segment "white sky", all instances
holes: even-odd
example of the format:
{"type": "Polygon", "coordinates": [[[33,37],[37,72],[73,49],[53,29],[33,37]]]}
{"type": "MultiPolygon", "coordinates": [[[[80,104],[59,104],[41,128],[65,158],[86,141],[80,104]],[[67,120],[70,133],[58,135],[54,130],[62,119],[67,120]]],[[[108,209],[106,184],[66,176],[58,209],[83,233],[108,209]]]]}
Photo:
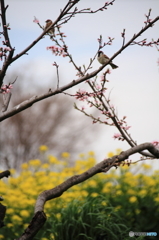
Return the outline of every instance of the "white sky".
{"type": "MultiPolygon", "coordinates": [[[[159,130],[158,126],[159,120],[159,66],[157,66],[157,61],[159,54],[155,47],[151,48],[135,46],[130,46],[113,61],[120,67],[109,74],[109,80],[108,87],[111,91],[112,101],[118,111],[118,115],[122,117],[123,115],[127,116],[128,125],[132,126],[130,130],[132,137],[139,143],[156,140],[159,140],[159,130]]],[[[108,10],[94,14],[82,14],[78,15],[67,24],[62,27],[63,32],[67,35],[66,42],[70,51],[78,65],[88,64],[91,57],[93,57],[98,47],[97,39],[101,33],[105,42],[109,36],[115,38],[112,46],[106,46],[104,52],[111,57],[121,46],[122,42],[121,33],[124,28],[126,29],[126,42],[144,26],[145,16],[152,7],[151,19],[157,17],[159,13],[159,0],[116,0],[113,6],[109,6],[108,10]]],[[[41,34],[41,29],[33,21],[35,15],[38,19],[43,26],[46,19],[52,19],[53,21],[57,18],[60,9],[64,7],[66,0],[55,1],[51,0],[34,0],[30,1],[26,0],[6,0],[6,4],[10,4],[6,14],[11,27],[10,35],[12,46],[16,48],[16,53],[20,52],[41,34]]],[[[13,63],[9,70],[9,73],[18,69],[22,69],[25,64],[32,64],[27,71],[27,73],[34,76],[35,82],[45,84],[47,90],[51,85],[50,78],[55,77],[55,69],[51,66],[55,60],[60,66],[61,85],[68,83],[76,78],[74,69],[69,62],[67,58],[56,57],[46,50],[47,46],[53,45],[48,36],[47,36],[36,45],[29,53],[13,63]]],[[[96,153],[99,160],[104,157],[107,152],[120,147],[125,150],[130,147],[125,143],[112,139],[113,134],[118,131],[114,128],[108,129],[107,127],[101,126],[102,131],[99,139],[95,139],[89,149],[85,149],[88,151],[93,149],[96,153]]],[[[78,5],[78,9],[91,7],[94,10],[104,5],[104,0],[82,0],[78,5]]],[[[146,38],[150,41],[159,38],[159,22],[157,22],[154,27],[148,30],[140,39],[146,38]]],[[[99,63],[95,61],[92,71],[99,67],[99,63]]],[[[84,83],[77,88],[85,88],[84,83]]]]}

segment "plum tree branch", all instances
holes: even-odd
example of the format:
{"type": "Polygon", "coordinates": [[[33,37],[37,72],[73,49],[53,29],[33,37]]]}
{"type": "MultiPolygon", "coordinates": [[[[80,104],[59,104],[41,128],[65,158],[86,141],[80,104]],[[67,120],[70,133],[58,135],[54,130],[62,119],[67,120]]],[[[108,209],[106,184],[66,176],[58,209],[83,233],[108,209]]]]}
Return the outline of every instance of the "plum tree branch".
{"type": "Polygon", "coordinates": [[[9,39],[7,27],[6,22],[6,17],[5,15],[7,7],[5,7],[4,0],[1,0],[1,15],[3,27],[4,34],[6,45],[10,47],[11,50],[10,51],[7,58],[4,62],[3,66],[0,73],[0,88],[2,85],[4,76],[10,64],[12,63],[23,55],[25,54],[40,41],[49,29],[50,29],[58,23],[68,12],[74,5],[78,3],[79,0],[69,1],[68,2],[57,18],[53,23],[48,29],[43,31],[40,36],[36,39],[27,47],[22,51],[15,56],[13,58],[14,51],[15,49],[11,47],[11,44],[9,39]]]}
{"type": "Polygon", "coordinates": [[[9,53],[6,59],[0,72],[0,88],[2,85],[4,76],[5,76],[6,71],[8,67],[11,63],[12,61],[12,57],[14,53],[14,50],[11,45],[8,33],[8,31],[6,19],[6,11],[8,7],[8,4],[5,8],[4,0],[1,0],[0,2],[1,10],[1,14],[0,14],[2,21],[3,33],[5,40],[5,45],[9,47],[10,49],[9,53]]]}
{"type": "MultiPolygon", "coordinates": [[[[76,80],[71,81],[70,83],[60,88],[53,91],[51,89],[46,93],[39,96],[34,96],[27,100],[23,102],[4,113],[1,113],[0,117],[0,121],[2,121],[24,110],[30,107],[35,103],[47,98],[58,94],[80,83],[90,79],[94,77],[100,72],[102,71],[105,66],[106,66],[116,57],[125,49],[137,38],[144,32],[149,28],[153,26],[153,24],[159,20],[159,16],[158,16],[147,25],[143,28],[136,34],[123,46],[110,58],[109,62],[104,65],[103,65],[98,69],[94,71],[89,74],[88,73],[81,77],[76,80]]],[[[42,36],[45,34],[43,33],[40,35],[42,36]]]]}

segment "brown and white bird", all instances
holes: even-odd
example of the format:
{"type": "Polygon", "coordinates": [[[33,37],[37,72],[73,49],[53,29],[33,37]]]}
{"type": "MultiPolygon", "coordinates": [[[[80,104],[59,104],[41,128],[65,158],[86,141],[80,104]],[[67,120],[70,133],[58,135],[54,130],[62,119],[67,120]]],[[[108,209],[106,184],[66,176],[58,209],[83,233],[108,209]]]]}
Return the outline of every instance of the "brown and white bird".
{"type": "MultiPolygon", "coordinates": [[[[50,27],[53,23],[52,20],[49,19],[45,21],[46,23],[44,30],[45,30],[50,27]]],[[[54,28],[52,26],[51,29],[47,32],[49,33],[53,35],[54,35],[54,28]]]]}
{"type": "MultiPolygon", "coordinates": [[[[97,58],[100,64],[104,65],[105,64],[109,61],[110,58],[101,51],[99,51],[98,54],[97,58]]],[[[112,68],[115,69],[119,67],[112,62],[109,63],[112,68]]]]}

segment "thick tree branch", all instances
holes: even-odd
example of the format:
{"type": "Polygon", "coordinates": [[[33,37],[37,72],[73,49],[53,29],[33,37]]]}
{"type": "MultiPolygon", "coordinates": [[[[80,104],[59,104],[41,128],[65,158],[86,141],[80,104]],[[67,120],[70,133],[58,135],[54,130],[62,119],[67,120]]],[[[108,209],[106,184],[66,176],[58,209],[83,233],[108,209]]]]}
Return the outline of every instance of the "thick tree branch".
{"type": "Polygon", "coordinates": [[[75,175],[71,177],[61,184],[54,188],[43,192],[38,196],[35,206],[35,214],[31,222],[28,227],[20,238],[16,239],[19,240],[26,240],[31,239],[31,235],[33,237],[41,228],[45,222],[46,218],[44,211],[44,206],[46,202],[47,201],[56,198],[60,196],[66,191],[73,186],[80,183],[85,181],[86,180],[99,173],[106,172],[112,167],[117,165],[118,163],[128,159],[129,157],[130,156],[136,153],[140,152],[144,150],[147,150],[153,155],[157,158],[159,158],[159,149],[155,148],[153,144],[149,143],[145,143],[131,148],[124,152],[120,154],[104,160],[88,170],[83,173],[79,175],[75,175]],[[40,219],[39,226],[36,223],[37,219],[40,219]]]}
{"type": "Polygon", "coordinates": [[[47,218],[46,217],[45,213],[43,211],[41,212],[37,212],[32,219],[32,220],[28,227],[25,231],[20,238],[16,239],[19,240],[32,240],[38,232],[43,226],[47,218]]]}
{"type": "Polygon", "coordinates": [[[159,151],[153,144],[149,143],[145,143],[137,146],[133,147],[126,151],[118,155],[111,158],[106,159],[96,165],[85,172],[79,175],[76,175],[68,179],[64,182],[58,186],[50,190],[47,190],[41,193],[38,198],[35,207],[35,213],[39,211],[43,211],[45,202],[51,199],[52,199],[56,198],[60,196],[67,190],[71,187],[86,180],[100,172],[106,172],[110,169],[110,165],[112,168],[116,162],[117,163],[125,160],[129,158],[129,156],[134,155],[132,154],[138,153],[144,150],[148,150],[154,157],[159,158],[159,151]]]}

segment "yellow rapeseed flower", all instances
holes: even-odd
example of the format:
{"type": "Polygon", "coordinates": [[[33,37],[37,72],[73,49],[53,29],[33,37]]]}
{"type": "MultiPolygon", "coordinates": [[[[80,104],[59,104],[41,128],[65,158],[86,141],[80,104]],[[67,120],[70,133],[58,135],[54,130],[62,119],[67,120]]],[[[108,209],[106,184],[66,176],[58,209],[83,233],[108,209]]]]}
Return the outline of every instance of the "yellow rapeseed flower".
{"type": "Polygon", "coordinates": [[[93,151],[89,151],[88,154],[88,155],[94,157],[92,156],[96,156],[95,155],[93,151]]]}
{"type": "Polygon", "coordinates": [[[16,173],[15,169],[10,169],[11,176],[12,175],[14,175],[16,173]]]}
{"type": "Polygon", "coordinates": [[[9,179],[9,183],[14,186],[15,185],[19,184],[18,183],[18,178],[16,178],[10,177],[9,179]]]}
{"type": "Polygon", "coordinates": [[[50,167],[49,164],[45,163],[40,166],[44,169],[48,169],[50,167]]]}
{"type": "Polygon", "coordinates": [[[106,201],[103,201],[101,202],[102,206],[107,206],[107,205],[106,201]]]}
{"type": "Polygon", "coordinates": [[[26,210],[21,210],[20,213],[21,216],[24,217],[29,217],[30,215],[30,213],[26,210]]]}
{"type": "Polygon", "coordinates": [[[51,232],[50,236],[50,240],[54,240],[55,239],[53,234],[51,232]]]}
{"type": "Polygon", "coordinates": [[[118,155],[122,152],[122,149],[118,148],[115,150],[117,156],[118,155]]]}
{"type": "Polygon", "coordinates": [[[49,155],[48,157],[49,163],[54,164],[58,164],[60,162],[55,156],[49,155]]]}
{"type": "Polygon", "coordinates": [[[67,152],[64,152],[60,155],[64,158],[69,158],[70,156],[71,155],[67,152]]]}
{"type": "Polygon", "coordinates": [[[133,177],[133,174],[131,172],[127,172],[124,174],[124,178],[125,177],[129,179],[133,177]]]}
{"type": "Polygon", "coordinates": [[[148,186],[149,185],[151,187],[155,186],[154,187],[156,186],[156,182],[155,179],[154,179],[150,177],[149,182],[148,186]]]}
{"type": "Polygon", "coordinates": [[[27,170],[29,167],[28,163],[23,163],[21,166],[21,167],[23,170],[27,170]]]}
{"type": "Polygon", "coordinates": [[[19,223],[20,223],[24,220],[22,218],[17,215],[14,215],[10,218],[12,218],[12,222],[19,223]]]}
{"type": "Polygon", "coordinates": [[[100,194],[94,192],[92,193],[91,194],[92,197],[96,197],[100,194]]]}
{"type": "Polygon", "coordinates": [[[61,213],[57,213],[56,216],[58,219],[61,217],[61,213]]]}
{"type": "Polygon", "coordinates": [[[126,164],[120,166],[123,168],[121,169],[128,170],[129,168],[130,167],[126,164]]]}
{"type": "Polygon", "coordinates": [[[124,193],[120,190],[117,190],[116,193],[116,195],[122,195],[124,193]]]}
{"type": "Polygon", "coordinates": [[[87,186],[96,187],[97,185],[97,181],[96,181],[92,179],[93,180],[89,180],[87,183],[87,186]]]}
{"type": "Polygon", "coordinates": [[[86,163],[86,167],[89,168],[93,167],[96,163],[96,162],[95,158],[91,157],[89,157],[87,162],[86,163]]]}
{"type": "Polygon", "coordinates": [[[103,193],[110,193],[113,185],[112,182],[107,182],[104,186],[102,190],[103,193]]]}
{"type": "Polygon", "coordinates": [[[109,188],[105,187],[104,187],[102,191],[102,193],[110,193],[111,191],[109,188]]]}
{"type": "Polygon", "coordinates": [[[114,208],[115,212],[116,212],[122,208],[121,205],[119,205],[114,208]]]}
{"type": "Polygon", "coordinates": [[[26,229],[27,228],[29,224],[27,223],[26,222],[23,226],[23,229],[26,229]]]}
{"type": "Polygon", "coordinates": [[[48,149],[49,148],[45,145],[41,145],[39,148],[40,151],[42,152],[46,152],[48,149]]]}
{"type": "Polygon", "coordinates": [[[147,194],[147,190],[143,189],[140,191],[139,191],[138,195],[141,197],[145,197],[147,194]]]}
{"type": "Polygon", "coordinates": [[[5,225],[9,228],[11,228],[15,225],[12,223],[8,223],[5,225]]]}
{"type": "Polygon", "coordinates": [[[30,166],[37,167],[41,165],[41,161],[38,159],[33,159],[35,160],[30,160],[29,163],[30,166]]]}
{"type": "Polygon", "coordinates": [[[153,167],[151,165],[147,164],[142,164],[142,166],[144,169],[145,170],[151,169],[153,167]]]}
{"type": "Polygon", "coordinates": [[[112,152],[108,152],[107,157],[110,158],[114,156],[115,154],[112,152]]]}
{"type": "Polygon", "coordinates": [[[7,214],[13,215],[12,214],[14,213],[14,209],[12,208],[8,208],[7,210],[7,214]]]}
{"type": "Polygon", "coordinates": [[[137,202],[137,197],[135,196],[133,196],[129,198],[129,202],[132,203],[137,202]]]}
{"type": "MultiPolygon", "coordinates": [[[[50,214],[46,212],[46,217],[49,218],[50,218],[50,214]]],[[[45,208],[46,210],[46,207],[45,208]]]]}
{"type": "Polygon", "coordinates": [[[131,195],[135,195],[136,193],[136,191],[132,189],[128,189],[127,194],[131,195]]]}
{"type": "Polygon", "coordinates": [[[83,197],[87,197],[88,196],[88,192],[86,190],[82,190],[81,193],[81,194],[83,197]]]}
{"type": "Polygon", "coordinates": [[[157,203],[159,203],[159,196],[155,198],[154,197],[154,201],[157,203]]]}
{"type": "Polygon", "coordinates": [[[112,182],[108,182],[104,185],[108,188],[110,188],[114,185],[113,184],[112,182]]]}

